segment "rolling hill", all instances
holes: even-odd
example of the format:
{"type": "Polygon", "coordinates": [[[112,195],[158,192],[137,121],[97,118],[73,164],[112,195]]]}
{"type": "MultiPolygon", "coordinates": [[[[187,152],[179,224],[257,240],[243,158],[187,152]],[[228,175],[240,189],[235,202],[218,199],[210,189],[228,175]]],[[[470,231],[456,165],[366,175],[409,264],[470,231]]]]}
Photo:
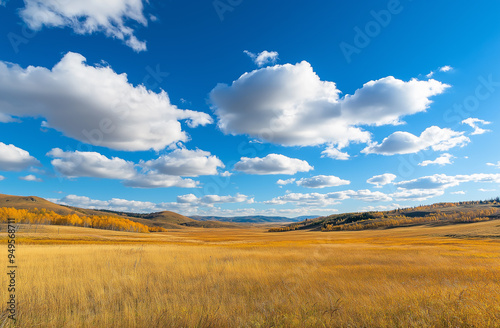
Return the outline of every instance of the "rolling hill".
{"type": "Polygon", "coordinates": [[[199,221],[174,212],[167,211],[147,214],[141,214],[102,210],[86,209],[75,207],[56,204],[42,198],[34,196],[16,196],[0,194],[0,207],[7,207],[30,210],[37,209],[44,209],[49,210],[61,215],[68,215],[75,214],[81,216],[90,216],[94,215],[99,216],[115,216],[123,218],[149,226],[154,227],[160,227],[168,229],[178,229],[188,227],[219,228],[226,227],[234,227],[237,225],[228,223],[213,221],[199,221]]]}
{"type": "Polygon", "coordinates": [[[10,207],[18,209],[26,209],[28,210],[37,208],[39,209],[44,208],[52,211],[58,214],[63,215],[78,214],[82,213],[73,208],[60,205],[51,202],[39,197],[31,196],[15,196],[0,194],[0,207],[10,207]]]}
{"type": "Polygon", "coordinates": [[[273,228],[268,231],[275,232],[297,230],[347,231],[374,229],[384,229],[398,227],[424,224],[431,225],[446,225],[458,223],[463,223],[476,222],[500,219],[500,199],[498,198],[485,201],[473,201],[454,203],[440,203],[424,206],[380,212],[365,212],[337,214],[313,219],[307,219],[301,222],[293,223],[280,227],[273,228]]]}

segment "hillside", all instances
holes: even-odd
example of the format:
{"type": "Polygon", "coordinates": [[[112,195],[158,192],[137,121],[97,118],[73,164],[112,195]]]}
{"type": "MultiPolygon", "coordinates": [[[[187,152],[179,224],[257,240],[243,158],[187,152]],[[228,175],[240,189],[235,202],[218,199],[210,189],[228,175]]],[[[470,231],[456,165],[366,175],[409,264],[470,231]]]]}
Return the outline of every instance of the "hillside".
{"type": "Polygon", "coordinates": [[[75,214],[79,216],[114,216],[126,219],[152,227],[159,227],[169,229],[178,229],[188,227],[218,228],[227,227],[235,227],[237,224],[232,224],[214,221],[200,221],[181,215],[177,213],[168,211],[146,214],[141,214],[101,210],[85,209],[76,207],[59,205],[39,197],[31,196],[16,196],[0,194],[0,207],[30,210],[39,209],[44,209],[55,212],[60,215],[70,215],[75,214]]]}
{"type": "Polygon", "coordinates": [[[48,210],[52,211],[58,214],[63,215],[77,214],[81,213],[74,209],[53,203],[42,198],[33,196],[15,196],[0,194],[0,207],[10,207],[18,209],[25,209],[29,210],[37,208],[39,209],[44,208],[48,210]]]}
{"type": "Polygon", "coordinates": [[[373,229],[390,228],[423,224],[432,225],[446,225],[458,223],[465,223],[476,222],[500,219],[500,198],[484,201],[474,201],[454,203],[439,203],[431,205],[380,212],[365,212],[337,214],[313,219],[307,219],[303,221],[286,225],[282,227],[273,228],[268,231],[273,232],[278,232],[296,230],[347,231],[373,229]]]}

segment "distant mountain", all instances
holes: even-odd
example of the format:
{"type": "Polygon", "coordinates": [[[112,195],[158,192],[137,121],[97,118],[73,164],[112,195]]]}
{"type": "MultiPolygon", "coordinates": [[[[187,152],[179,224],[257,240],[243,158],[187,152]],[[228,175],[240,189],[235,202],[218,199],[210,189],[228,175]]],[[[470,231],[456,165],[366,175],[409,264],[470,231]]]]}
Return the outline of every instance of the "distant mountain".
{"type": "Polygon", "coordinates": [[[244,216],[230,217],[208,216],[191,216],[191,218],[200,221],[208,221],[208,220],[224,222],[245,223],[280,223],[297,222],[302,221],[308,219],[316,218],[318,216],[303,216],[292,218],[276,216],[244,216]]]}

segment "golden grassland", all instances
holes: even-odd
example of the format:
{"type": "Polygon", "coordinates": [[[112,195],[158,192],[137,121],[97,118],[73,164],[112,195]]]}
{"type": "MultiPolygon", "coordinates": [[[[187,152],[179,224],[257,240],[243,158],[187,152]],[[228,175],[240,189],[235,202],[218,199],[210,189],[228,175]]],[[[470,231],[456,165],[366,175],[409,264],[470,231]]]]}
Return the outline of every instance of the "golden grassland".
{"type": "MultiPolygon", "coordinates": [[[[434,227],[422,226],[377,230],[325,232],[315,231],[266,232],[266,228],[232,229],[207,229],[195,228],[148,234],[69,227],[23,225],[17,234],[18,278],[18,327],[500,327],[500,220],[476,223],[434,227]]],[[[5,226],[0,226],[1,264],[5,269],[7,256],[5,226]]],[[[7,275],[2,274],[0,280],[0,303],[6,304],[7,275]]],[[[0,319],[0,325],[13,326],[4,314],[0,319]]]]}

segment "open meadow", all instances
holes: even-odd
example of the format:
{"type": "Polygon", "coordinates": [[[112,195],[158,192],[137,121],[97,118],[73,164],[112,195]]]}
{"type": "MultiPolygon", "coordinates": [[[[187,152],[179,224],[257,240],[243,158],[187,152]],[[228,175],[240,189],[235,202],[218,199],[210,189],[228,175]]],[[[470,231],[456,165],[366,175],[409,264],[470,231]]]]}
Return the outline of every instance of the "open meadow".
{"type": "MultiPolygon", "coordinates": [[[[151,234],[131,233],[63,226],[22,226],[18,233],[18,316],[17,327],[496,327],[500,326],[500,221],[485,222],[436,227],[421,226],[381,230],[325,232],[313,231],[295,231],[269,234],[264,228],[236,229],[213,229],[191,228],[151,234]]],[[[2,249],[6,249],[5,226],[2,226],[2,249]]],[[[0,325],[13,326],[3,313],[0,325]]],[[[3,290],[8,282],[4,273],[0,280],[3,290]]],[[[0,302],[6,305],[7,297],[2,289],[0,302]]],[[[2,251],[2,265],[6,267],[6,251],[2,251]]]]}

